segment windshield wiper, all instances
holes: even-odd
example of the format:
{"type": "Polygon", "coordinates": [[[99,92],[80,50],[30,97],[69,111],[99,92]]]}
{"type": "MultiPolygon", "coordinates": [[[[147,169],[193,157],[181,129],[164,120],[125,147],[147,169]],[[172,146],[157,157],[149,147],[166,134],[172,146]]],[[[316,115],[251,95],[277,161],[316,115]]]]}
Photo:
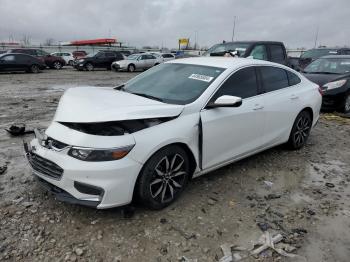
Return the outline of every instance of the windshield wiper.
{"type": "Polygon", "coordinates": [[[321,71],[317,72],[305,71],[306,73],[317,74],[338,74],[340,73],[330,72],[323,72],[321,71]]]}
{"type": "Polygon", "coordinates": [[[163,98],[162,100],[161,98],[146,94],[142,93],[132,92],[129,93],[140,96],[151,99],[156,100],[162,102],[163,102],[163,98]]]}
{"type": "Polygon", "coordinates": [[[121,84],[121,85],[114,87],[113,89],[121,91],[125,91],[125,87],[124,89],[125,84],[121,84]]]}

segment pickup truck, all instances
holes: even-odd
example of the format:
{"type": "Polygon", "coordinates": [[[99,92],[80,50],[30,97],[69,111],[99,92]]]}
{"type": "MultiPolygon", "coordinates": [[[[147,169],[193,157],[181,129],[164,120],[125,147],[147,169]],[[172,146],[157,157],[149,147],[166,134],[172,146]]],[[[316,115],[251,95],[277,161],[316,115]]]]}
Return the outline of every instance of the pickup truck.
{"type": "Polygon", "coordinates": [[[229,52],[235,52],[240,57],[244,57],[270,61],[273,62],[289,66],[289,59],[287,55],[286,48],[282,42],[272,41],[239,41],[235,42],[227,42],[215,45],[208,49],[202,56],[223,56],[229,52]]]}

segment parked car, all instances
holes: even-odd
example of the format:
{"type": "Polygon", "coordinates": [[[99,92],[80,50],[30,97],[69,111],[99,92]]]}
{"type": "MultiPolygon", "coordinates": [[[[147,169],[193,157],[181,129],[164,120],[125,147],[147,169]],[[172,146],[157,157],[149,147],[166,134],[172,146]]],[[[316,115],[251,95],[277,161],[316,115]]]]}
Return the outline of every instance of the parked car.
{"type": "Polygon", "coordinates": [[[66,63],[64,59],[60,57],[56,56],[53,56],[46,52],[40,49],[16,48],[18,49],[12,49],[7,52],[10,53],[21,53],[26,54],[37,57],[44,62],[46,66],[52,69],[61,69],[66,63]]]}
{"type": "Polygon", "coordinates": [[[165,62],[170,61],[175,59],[175,55],[174,55],[170,53],[158,53],[152,52],[149,54],[151,54],[157,57],[160,61],[165,62]]]}
{"type": "Polygon", "coordinates": [[[6,50],[0,50],[0,54],[6,53],[8,51],[6,50]]]}
{"type": "Polygon", "coordinates": [[[338,110],[346,113],[350,113],[350,55],[331,55],[329,56],[324,56],[314,61],[310,64],[303,70],[304,76],[321,87],[323,93],[322,110],[338,110]]]}
{"type": "Polygon", "coordinates": [[[241,41],[237,42],[230,42],[218,44],[215,45],[206,51],[202,56],[223,56],[229,52],[236,52],[238,57],[249,57],[260,60],[264,60],[273,62],[285,65],[288,65],[288,59],[286,49],[282,42],[270,41],[241,41]]]}
{"type": "Polygon", "coordinates": [[[113,61],[119,61],[124,59],[124,55],[121,52],[117,51],[99,51],[99,52],[93,55],[87,55],[86,57],[75,60],[74,65],[74,67],[78,70],[84,70],[91,71],[95,69],[96,68],[104,68],[108,70],[112,69],[111,68],[111,65],[113,61]]]}
{"type": "Polygon", "coordinates": [[[350,55],[350,48],[316,48],[305,51],[300,57],[298,63],[298,69],[301,70],[307,66],[309,64],[319,58],[323,56],[330,55],[350,55]]]}
{"type": "Polygon", "coordinates": [[[74,60],[75,59],[72,53],[66,52],[54,52],[56,53],[51,53],[52,56],[62,57],[65,61],[66,64],[72,66],[73,66],[74,60]]]}
{"type": "Polygon", "coordinates": [[[133,72],[137,70],[145,70],[150,68],[163,62],[160,58],[158,58],[154,55],[146,53],[142,53],[140,54],[134,54],[127,57],[124,60],[118,61],[113,62],[111,66],[112,70],[117,71],[126,71],[133,72]]]}
{"type": "Polygon", "coordinates": [[[247,59],[208,58],[203,57],[173,60],[159,65],[141,74],[122,85],[115,88],[87,87],[72,88],[66,91],[60,101],[53,120],[44,133],[36,132],[36,138],[24,146],[35,176],[56,194],[59,199],[102,209],[125,205],[131,202],[134,196],[151,209],[159,209],[167,206],[180,196],[190,179],[204,174],[231,163],[277,145],[287,143],[292,149],[299,149],[305,145],[311,130],[318,120],[321,103],[321,95],[318,86],[288,67],[270,62],[247,59]]]}
{"type": "Polygon", "coordinates": [[[88,55],[86,51],[81,50],[79,51],[73,51],[72,54],[74,58],[74,59],[78,59],[83,58],[88,55]]]}
{"type": "Polygon", "coordinates": [[[12,72],[17,71],[22,71],[34,73],[38,73],[41,70],[45,68],[45,64],[39,59],[35,57],[29,55],[23,54],[11,53],[9,54],[5,53],[0,55],[0,71],[12,72]]]}

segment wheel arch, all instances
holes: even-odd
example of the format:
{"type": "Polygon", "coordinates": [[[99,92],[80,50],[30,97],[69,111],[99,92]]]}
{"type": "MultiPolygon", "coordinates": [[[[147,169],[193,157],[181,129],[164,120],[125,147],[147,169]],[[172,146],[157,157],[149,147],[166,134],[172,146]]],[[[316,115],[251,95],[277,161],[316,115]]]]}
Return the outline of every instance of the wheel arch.
{"type": "Polygon", "coordinates": [[[137,195],[137,190],[135,190],[138,185],[140,177],[145,165],[156,153],[165,148],[171,146],[178,146],[182,148],[186,153],[189,158],[190,170],[190,175],[189,179],[191,180],[195,171],[197,166],[197,162],[193,152],[187,144],[182,142],[173,142],[175,143],[170,143],[159,148],[154,152],[148,158],[144,163],[136,178],[133,190],[133,194],[132,201],[134,201],[136,199],[137,195]]]}

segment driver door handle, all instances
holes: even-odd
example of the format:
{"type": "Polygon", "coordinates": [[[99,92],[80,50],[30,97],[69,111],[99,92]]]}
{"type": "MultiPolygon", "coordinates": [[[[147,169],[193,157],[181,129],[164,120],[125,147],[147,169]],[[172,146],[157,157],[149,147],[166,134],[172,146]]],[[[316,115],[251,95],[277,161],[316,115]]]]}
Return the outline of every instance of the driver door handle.
{"type": "Polygon", "coordinates": [[[299,98],[299,96],[293,94],[293,95],[290,96],[291,101],[292,100],[295,100],[299,98]]]}

